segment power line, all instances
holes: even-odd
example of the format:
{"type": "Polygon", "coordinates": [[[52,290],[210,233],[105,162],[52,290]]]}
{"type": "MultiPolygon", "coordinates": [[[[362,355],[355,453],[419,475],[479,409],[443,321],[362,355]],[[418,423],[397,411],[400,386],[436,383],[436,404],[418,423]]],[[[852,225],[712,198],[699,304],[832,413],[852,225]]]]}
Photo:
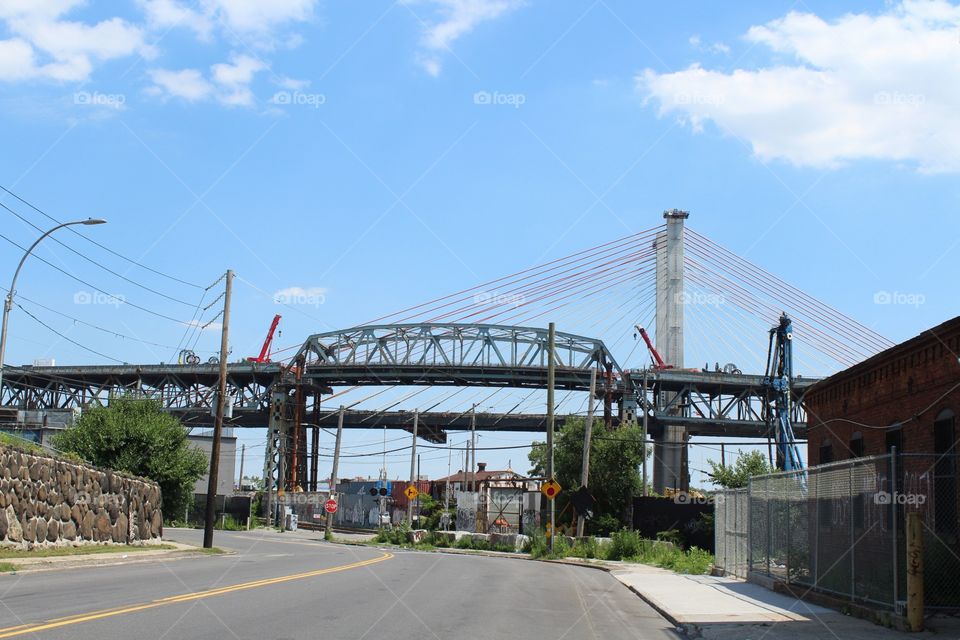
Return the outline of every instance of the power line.
{"type": "MultiPolygon", "coordinates": [[[[174,302],[188,306],[193,306],[193,303],[187,302],[171,296],[138,282],[119,273],[78,251],[60,240],[53,235],[50,239],[78,256],[113,275],[133,285],[174,302]]],[[[0,206],[39,232],[45,231],[6,205],[0,202],[0,206]]]]}
{"type": "MultiPolygon", "coordinates": [[[[33,257],[66,276],[116,301],[118,304],[121,303],[169,321],[185,325],[184,321],[172,317],[152,310],[121,298],[98,287],[70,273],[51,263],[39,255],[33,254],[33,257]]],[[[27,250],[26,248],[1,233],[0,237],[4,240],[23,251],[27,250]]]]}
{"type": "MultiPolygon", "coordinates": [[[[69,231],[111,254],[152,273],[182,284],[199,289],[203,289],[202,286],[180,279],[158,270],[154,269],[135,260],[127,257],[69,227],[69,231]]],[[[20,196],[0,184],[0,189],[15,198],[22,203],[54,222],[61,224],[62,222],[50,215],[20,196]]]]}

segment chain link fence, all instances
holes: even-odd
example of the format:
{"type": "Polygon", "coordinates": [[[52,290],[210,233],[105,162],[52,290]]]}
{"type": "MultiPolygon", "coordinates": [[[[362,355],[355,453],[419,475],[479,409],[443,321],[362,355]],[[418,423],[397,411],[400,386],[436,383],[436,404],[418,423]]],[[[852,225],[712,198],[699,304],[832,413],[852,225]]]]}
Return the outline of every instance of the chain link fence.
{"type": "Polygon", "coordinates": [[[749,564],[748,555],[748,541],[749,527],[748,512],[749,494],[747,489],[737,489],[717,492],[714,497],[715,559],[715,567],[726,574],[745,579],[748,573],[749,564]]]}
{"type": "Polygon", "coordinates": [[[908,512],[920,512],[923,524],[925,605],[928,609],[960,609],[960,529],[958,519],[957,455],[890,454],[820,465],[801,472],[785,472],[752,478],[748,489],[718,493],[715,527],[717,566],[728,574],[743,578],[752,573],[834,595],[847,600],[902,611],[906,597],[905,527],[908,512]]]}

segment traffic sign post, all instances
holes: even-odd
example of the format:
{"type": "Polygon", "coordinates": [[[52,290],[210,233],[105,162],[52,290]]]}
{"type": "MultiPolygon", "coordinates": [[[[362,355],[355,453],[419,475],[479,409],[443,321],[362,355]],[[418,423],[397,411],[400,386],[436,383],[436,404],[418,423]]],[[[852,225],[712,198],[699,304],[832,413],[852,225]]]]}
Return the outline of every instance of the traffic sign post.
{"type": "Polygon", "coordinates": [[[338,508],[338,504],[336,500],[331,498],[325,502],[324,507],[325,511],[330,514],[335,514],[338,508]]]}
{"type": "Polygon", "coordinates": [[[411,484],[404,491],[405,496],[411,501],[415,499],[419,494],[419,492],[415,486],[411,484]]]}
{"type": "Polygon", "coordinates": [[[541,488],[541,491],[547,499],[553,501],[560,492],[562,487],[552,478],[544,483],[541,488]]]}

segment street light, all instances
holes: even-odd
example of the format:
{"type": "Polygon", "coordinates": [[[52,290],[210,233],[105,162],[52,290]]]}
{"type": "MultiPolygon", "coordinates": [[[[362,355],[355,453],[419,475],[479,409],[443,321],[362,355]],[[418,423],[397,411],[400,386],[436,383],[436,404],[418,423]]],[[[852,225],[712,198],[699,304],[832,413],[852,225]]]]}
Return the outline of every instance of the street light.
{"type": "Polygon", "coordinates": [[[2,321],[2,328],[0,328],[0,394],[2,394],[3,368],[7,330],[8,317],[13,305],[13,301],[16,283],[19,273],[27,258],[38,244],[47,237],[56,231],[62,228],[73,225],[92,225],[105,224],[107,220],[99,219],[86,219],[59,224],[42,234],[27,250],[21,259],[14,273],[13,278],[5,299],[2,321]]]}

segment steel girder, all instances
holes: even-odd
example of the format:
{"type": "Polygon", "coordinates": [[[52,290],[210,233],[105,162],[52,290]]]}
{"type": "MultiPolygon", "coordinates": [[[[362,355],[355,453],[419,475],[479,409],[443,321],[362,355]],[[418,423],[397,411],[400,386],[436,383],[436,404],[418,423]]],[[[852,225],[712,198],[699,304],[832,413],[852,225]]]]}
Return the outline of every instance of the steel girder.
{"type": "MultiPolygon", "coordinates": [[[[646,394],[642,387],[642,372],[628,372],[637,393],[639,406],[648,411],[655,424],[653,431],[663,425],[672,424],[686,425],[692,435],[766,436],[768,431],[767,415],[772,409],[768,396],[769,390],[763,383],[763,376],[680,370],[648,371],[646,394]]],[[[813,379],[795,379],[793,386],[793,397],[797,400],[792,407],[791,419],[799,436],[806,436],[806,416],[802,401],[805,393],[817,380],[813,379]]]]}
{"type": "MultiPolygon", "coordinates": [[[[370,325],[309,336],[294,359],[302,358],[305,364],[304,377],[332,385],[466,385],[541,388],[545,386],[548,360],[548,329],[500,325],[423,323],[419,324],[370,325]]],[[[595,367],[620,373],[620,368],[602,341],[572,334],[556,332],[553,358],[556,368],[558,388],[586,390],[589,385],[589,370],[595,367]]]]}
{"type": "MultiPolygon", "coordinates": [[[[104,404],[113,395],[120,393],[133,393],[158,400],[166,410],[208,410],[213,406],[219,374],[218,365],[202,364],[198,365],[140,365],[53,367],[5,367],[3,385],[0,389],[0,405],[33,410],[58,409],[104,404]]],[[[230,406],[234,411],[267,413],[270,389],[281,372],[278,364],[235,363],[228,365],[227,382],[230,406]]]]}

